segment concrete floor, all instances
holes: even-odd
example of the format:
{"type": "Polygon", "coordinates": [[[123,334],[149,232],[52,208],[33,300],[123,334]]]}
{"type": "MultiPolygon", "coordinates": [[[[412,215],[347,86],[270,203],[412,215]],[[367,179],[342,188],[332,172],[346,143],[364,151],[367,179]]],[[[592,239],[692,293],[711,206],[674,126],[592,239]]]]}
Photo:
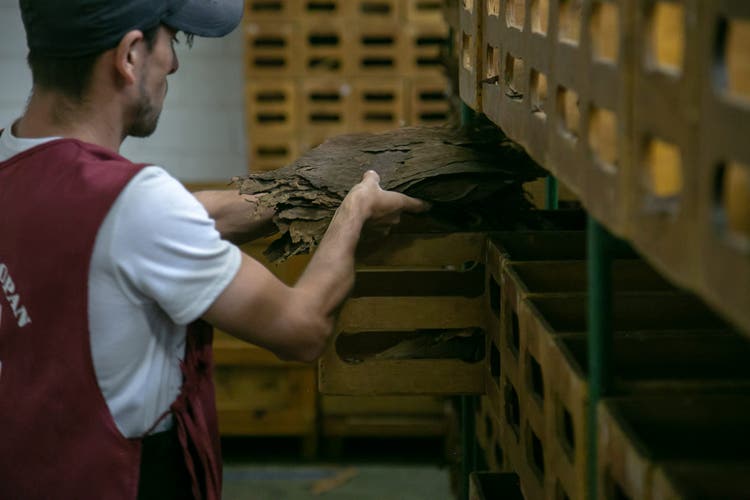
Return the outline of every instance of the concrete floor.
{"type": "Polygon", "coordinates": [[[345,439],[331,447],[329,443],[320,443],[320,450],[316,459],[304,460],[301,456],[299,442],[294,440],[237,439],[224,443],[224,500],[296,500],[311,499],[334,500],[453,500],[450,468],[446,460],[443,445],[439,440],[359,440],[345,439]]]}
{"type": "Polygon", "coordinates": [[[336,500],[376,500],[388,499],[411,500],[452,500],[447,469],[428,465],[356,465],[352,466],[308,465],[295,466],[287,464],[265,466],[255,465],[233,465],[225,467],[223,500],[276,500],[287,499],[292,500],[313,499],[336,500]]]}

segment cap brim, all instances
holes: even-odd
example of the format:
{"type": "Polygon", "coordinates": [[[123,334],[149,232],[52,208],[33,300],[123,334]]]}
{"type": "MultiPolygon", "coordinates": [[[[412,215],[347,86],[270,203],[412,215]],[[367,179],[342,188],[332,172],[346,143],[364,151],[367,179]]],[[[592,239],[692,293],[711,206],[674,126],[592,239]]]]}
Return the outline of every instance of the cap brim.
{"type": "Polygon", "coordinates": [[[244,10],[244,0],[187,0],[178,10],[163,19],[164,24],[181,31],[203,37],[222,37],[234,30],[239,24],[242,18],[244,10]]]}

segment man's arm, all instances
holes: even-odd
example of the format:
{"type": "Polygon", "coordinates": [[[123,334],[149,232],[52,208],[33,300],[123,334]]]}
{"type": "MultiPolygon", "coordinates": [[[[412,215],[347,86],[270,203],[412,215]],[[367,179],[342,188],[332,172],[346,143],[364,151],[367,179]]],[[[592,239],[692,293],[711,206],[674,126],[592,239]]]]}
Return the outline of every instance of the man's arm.
{"type": "Polygon", "coordinates": [[[217,229],[223,238],[238,245],[274,233],[276,228],[272,221],[273,211],[269,209],[255,210],[257,206],[257,196],[239,194],[237,190],[213,190],[211,191],[200,191],[193,193],[198,200],[206,209],[210,217],[215,220],[217,229]]]}
{"type": "Polygon", "coordinates": [[[395,192],[383,191],[379,186],[376,172],[367,172],[361,183],[355,186],[346,197],[337,211],[326,233],[304,273],[294,287],[287,287],[259,263],[245,255],[236,277],[203,316],[208,322],[232,335],[270,350],[282,359],[313,361],[320,356],[333,329],[336,312],[350,292],[354,282],[354,254],[363,227],[382,229],[398,223],[401,212],[420,212],[428,209],[425,203],[395,192]]]}

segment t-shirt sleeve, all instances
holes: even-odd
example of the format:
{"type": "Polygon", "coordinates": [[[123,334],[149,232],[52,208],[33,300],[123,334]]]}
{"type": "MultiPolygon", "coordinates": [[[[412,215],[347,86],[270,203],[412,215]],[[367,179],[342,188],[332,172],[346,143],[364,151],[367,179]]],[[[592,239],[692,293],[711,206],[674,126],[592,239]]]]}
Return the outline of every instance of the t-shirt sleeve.
{"type": "Polygon", "coordinates": [[[203,205],[175,179],[160,167],[146,167],[134,177],[119,196],[109,215],[113,218],[113,232],[111,252],[117,276],[128,297],[135,302],[155,301],[176,324],[187,324],[199,318],[212,304],[232,280],[238,271],[241,259],[239,248],[221,238],[203,205]]]}

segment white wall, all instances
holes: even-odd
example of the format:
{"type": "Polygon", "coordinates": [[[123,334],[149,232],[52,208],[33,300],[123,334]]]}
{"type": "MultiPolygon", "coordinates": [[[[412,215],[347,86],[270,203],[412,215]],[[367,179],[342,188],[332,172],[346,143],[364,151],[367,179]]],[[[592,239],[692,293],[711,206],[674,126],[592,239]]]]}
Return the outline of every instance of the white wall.
{"type": "MultiPolygon", "coordinates": [[[[148,139],[127,139],[120,152],[133,161],[159,164],[183,182],[227,182],[232,176],[244,174],[247,170],[244,118],[244,83],[242,33],[241,27],[227,37],[220,40],[196,38],[192,50],[182,43],[177,48],[181,69],[169,78],[169,92],[157,132],[148,139]]],[[[6,126],[22,112],[31,86],[31,76],[25,61],[26,41],[17,0],[0,0],[0,127],[6,126]]]]}

